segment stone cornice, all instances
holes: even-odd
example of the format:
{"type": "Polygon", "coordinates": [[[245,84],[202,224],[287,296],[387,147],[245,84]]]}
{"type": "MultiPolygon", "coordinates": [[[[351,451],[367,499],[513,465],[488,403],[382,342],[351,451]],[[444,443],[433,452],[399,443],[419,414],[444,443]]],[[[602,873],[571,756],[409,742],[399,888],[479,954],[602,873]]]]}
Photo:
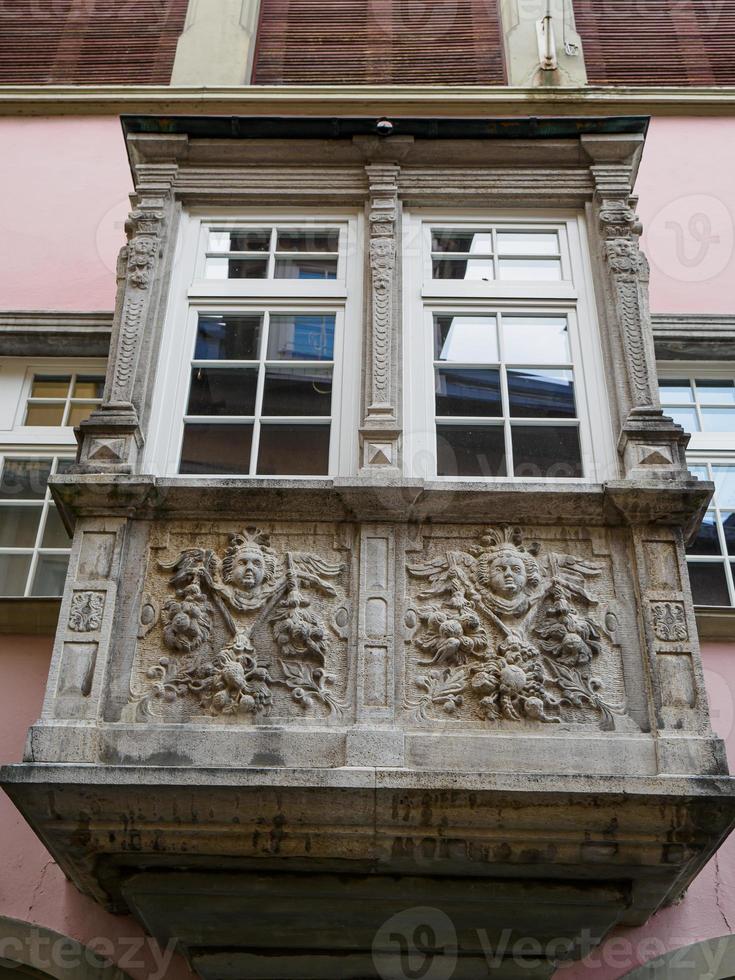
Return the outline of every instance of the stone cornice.
{"type": "Polygon", "coordinates": [[[454,117],[477,113],[514,116],[557,114],[566,116],[646,114],[657,115],[735,115],[735,87],[648,87],[592,86],[581,88],[515,88],[496,86],[243,86],[214,87],[180,86],[57,86],[0,85],[0,115],[118,114],[127,112],[252,115],[385,115],[396,114],[454,117]]]}
{"type": "Polygon", "coordinates": [[[671,314],[652,316],[652,322],[656,353],[659,360],[710,360],[735,359],[735,316],[719,315],[681,315],[671,314]]]}
{"type": "Polygon", "coordinates": [[[0,356],[106,357],[109,349],[112,321],[112,312],[64,311],[0,311],[0,356]]]}

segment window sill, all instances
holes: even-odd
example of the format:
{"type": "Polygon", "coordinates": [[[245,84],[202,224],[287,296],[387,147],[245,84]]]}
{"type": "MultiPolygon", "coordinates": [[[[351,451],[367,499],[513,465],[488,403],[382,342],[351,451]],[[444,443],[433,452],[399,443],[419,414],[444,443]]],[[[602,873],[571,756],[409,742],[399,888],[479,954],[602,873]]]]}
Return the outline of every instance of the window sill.
{"type": "Polygon", "coordinates": [[[727,640],[735,642],[735,607],[709,606],[695,606],[695,613],[699,637],[700,641],[719,640],[727,640]]]}
{"type": "Polygon", "coordinates": [[[58,622],[61,598],[12,597],[0,597],[0,634],[22,634],[45,635],[54,636],[58,622]]]}

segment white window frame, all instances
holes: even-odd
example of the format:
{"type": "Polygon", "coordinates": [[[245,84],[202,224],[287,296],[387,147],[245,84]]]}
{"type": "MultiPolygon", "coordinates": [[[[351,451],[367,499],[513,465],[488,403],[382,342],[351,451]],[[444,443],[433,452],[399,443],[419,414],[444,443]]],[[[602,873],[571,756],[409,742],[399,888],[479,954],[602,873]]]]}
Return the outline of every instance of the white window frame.
{"type": "Polygon", "coordinates": [[[233,209],[210,210],[194,209],[182,214],[158,366],[150,437],[144,459],[145,471],[173,478],[179,476],[178,471],[191,364],[199,313],[243,314],[267,311],[274,313],[334,313],[336,317],[329,471],[324,476],[217,474],[212,476],[187,474],[179,477],[187,482],[212,479],[265,480],[320,480],[357,473],[362,343],[363,216],[358,213],[326,208],[304,211],[233,209]],[[291,228],[340,226],[342,230],[336,280],[254,279],[217,280],[204,278],[204,266],[209,226],[219,229],[272,226],[291,228]],[[177,327],[186,324],[183,340],[177,327]]]}
{"type": "MultiPolygon", "coordinates": [[[[735,425],[732,432],[692,432],[687,451],[687,461],[690,466],[722,465],[735,467],[735,425]]],[[[662,380],[715,380],[720,379],[735,380],[735,361],[720,362],[714,361],[681,360],[673,361],[665,360],[658,363],[658,377],[662,380]]],[[[728,556],[723,533],[718,520],[718,535],[721,551],[721,556],[687,555],[687,564],[724,563],[726,581],[731,601],[730,606],[719,606],[715,608],[724,609],[735,607],[735,574],[733,570],[735,555],[728,556]]],[[[707,510],[728,511],[718,501],[712,500],[707,510]]],[[[698,402],[691,402],[689,407],[698,409],[698,402]]],[[[661,405],[665,415],[669,406],[661,405]]],[[[735,404],[732,411],[735,417],[735,404]]]]}
{"type": "MultiPolygon", "coordinates": [[[[619,477],[619,464],[615,450],[585,220],[583,215],[575,212],[504,211],[500,212],[413,210],[404,212],[403,234],[405,262],[404,273],[404,430],[407,476],[432,480],[539,483],[539,477],[507,476],[437,476],[433,332],[427,325],[434,313],[465,313],[494,312],[567,314],[568,319],[583,470],[582,478],[553,479],[553,485],[595,483],[619,477]],[[443,226],[459,229],[491,226],[521,231],[556,230],[560,238],[563,280],[538,283],[517,281],[432,280],[430,227],[443,226]]],[[[527,419],[528,423],[544,425],[544,419],[527,419]]]]}
{"type": "MultiPolygon", "coordinates": [[[[72,426],[24,426],[27,403],[35,375],[59,375],[98,374],[105,377],[106,360],[98,358],[36,358],[0,357],[0,474],[4,466],[5,459],[75,459],[77,446],[72,426]]],[[[1,554],[31,554],[31,561],[23,595],[27,597],[33,596],[32,589],[39,558],[43,554],[69,556],[71,548],[71,540],[68,548],[43,548],[42,543],[49,507],[52,506],[47,490],[42,499],[27,503],[33,507],[40,507],[41,514],[34,545],[20,548],[0,547],[1,554]]],[[[0,519],[4,516],[0,507],[0,519]]],[[[19,596],[3,596],[14,599],[19,596]]]]}

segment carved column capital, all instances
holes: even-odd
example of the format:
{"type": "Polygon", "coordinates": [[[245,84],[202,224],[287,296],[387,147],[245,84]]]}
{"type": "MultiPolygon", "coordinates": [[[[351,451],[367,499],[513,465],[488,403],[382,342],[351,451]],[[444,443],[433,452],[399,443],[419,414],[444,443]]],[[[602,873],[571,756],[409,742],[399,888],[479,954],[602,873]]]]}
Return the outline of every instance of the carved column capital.
{"type": "Polygon", "coordinates": [[[370,271],[369,312],[370,331],[366,354],[366,402],[361,431],[361,469],[372,473],[377,469],[396,469],[399,463],[400,439],[398,404],[398,316],[396,298],[396,265],[398,249],[398,176],[401,168],[395,163],[373,163],[366,166],[369,189],[368,220],[368,250],[370,271]]]}

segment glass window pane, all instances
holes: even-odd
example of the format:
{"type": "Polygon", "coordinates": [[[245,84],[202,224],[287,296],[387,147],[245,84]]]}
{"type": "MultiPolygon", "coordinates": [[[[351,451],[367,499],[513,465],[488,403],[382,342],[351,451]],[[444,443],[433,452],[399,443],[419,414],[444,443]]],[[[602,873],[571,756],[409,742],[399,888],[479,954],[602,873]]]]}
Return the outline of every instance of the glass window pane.
{"type": "Polygon", "coordinates": [[[184,474],[219,474],[248,475],[250,468],[250,457],[253,428],[253,424],[229,424],[187,423],[184,428],[184,435],[179,473],[184,474]]]}
{"type": "Polygon", "coordinates": [[[520,477],[531,477],[539,479],[553,479],[578,478],[583,476],[578,430],[576,426],[543,426],[512,425],[512,433],[514,468],[514,475],[520,477]]]}
{"type": "Polygon", "coordinates": [[[507,475],[504,429],[502,425],[474,426],[463,426],[441,425],[437,427],[437,472],[439,476],[490,477],[503,477],[507,475]]]}
{"type": "Polygon", "coordinates": [[[687,553],[693,555],[721,555],[721,549],[719,539],[715,512],[709,511],[705,516],[696,538],[687,549],[687,553]]]}
{"type": "Polygon", "coordinates": [[[334,253],[338,252],[339,246],[339,229],[315,229],[307,228],[296,230],[279,230],[277,238],[276,251],[280,252],[284,251],[301,253],[305,252],[334,253]]]}
{"type": "Polygon", "coordinates": [[[682,427],[687,432],[696,432],[700,431],[698,417],[695,408],[676,408],[668,406],[664,410],[665,414],[673,419],[674,422],[682,427]]]}
{"type": "Polygon", "coordinates": [[[499,360],[496,316],[458,316],[442,314],[434,314],[434,348],[436,360],[476,363],[493,363],[499,360]]]}
{"type": "Polygon", "coordinates": [[[559,254],[559,240],[556,232],[527,232],[523,231],[517,232],[498,232],[498,254],[503,255],[543,256],[550,255],[555,256],[559,254]]]}
{"type": "Polygon", "coordinates": [[[555,281],[562,279],[560,259],[520,259],[500,258],[499,263],[499,276],[501,280],[520,281],[555,281]]]}
{"type": "Polygon", "coordinates": [[[508,363],[531,364],[567,364],[571,358],[570,353],[567,318],[563,316],[538,316],[502,315],[505,358],[508,363]]]}
{"type": "Polygon", "coordinates": [[[271,424],[261,425],[257,470],[258,475],[328,475],[329,466],[330,425],[271,424]]]}
{"type": "Polygon", "coordinates": [[[191,371],[191,379],[187,415],[220,416],[252,416],[255,411],[255,406],[258,372],[257,368],[214,368],[194,367],[191,371]]]}
{"type": "Polygon", "coordinates": [[[98,406],[98,402],[91,402],[83,403],[71,403],[66,423],[69,426],[75,426],[87,419],[90,415],[98,406]]]}
{"type": "Polygon", "coordinates": [[[323,258],[277,258],[275,265],[275,279],[322,280],[335,280],[337,276],[337,259],[323,258]]]}
{"type": "Polygon", "coordinates": [[[70,375],[35,375],[33,381],[31,393],[31,397],[56,398],[66,399],[71,379],[70,375]]]}
{"type": "Polygon", "coordinates": [[[731,512],[725,512],[720,514],[723,524],[726,542],[727,553],[730,555],[735,555],[735,513],[731,512]]]}
{"type": "Polygon", "coordinates": [[[0,554],[0,595],[7,596],[20,596],[24,595],[31,562],[31,555],[16,555],[0,554]]]}
{"type": "Polygon", "coordinates": [[[729,606],[730,602],[724,562],[714,563],[688,562],[688,569],[693,598],[695,605],[729,606]]]}
{"type": "Polygon", "coordinates": [[[511,370],[508,374],[508,390],[511,417],[560,418],[575,418],[575,399],[573,375],[572,371],[532,370],[523,371],[511,370]]]}
{"type": "Polygon", "coordinates": [[[492,240],[492,235],[490,231],[456,230],[432,229],[432,252],[449,253],[462,253],[491,255],[493,251],[492,240]]]}
{"type": "Polygon", "coordinates": [[[713,465],[712,469],[715,486],[715,497],[717,505],[723,509],[735,509],[735,466],[729,466],[713,465]]]}
{"type": "Polygon", "coordinates": [[[702,407],[701,410],[703,431],[708,432],[735,432],[735,407],[731,409],[725,408],[720,408],[702,407]]]}
{"type": "Polygon", "coordinates": [[[268,227],[264,229],[243,229],[219,230],[211,231],[209,236],[208,251],[217,252],[268,252],[270,248],[271,231],[268,227]]]}
{"type": "Polygon", "coordinates": [[[706,466],[688,464],[688,468],[691,474],[696,478],[703,481],[709,481],[710,478],[708,470],[706,466]]]}
{"type": "Polygon", "coordinates": [[[336,318],[334,314],[305,314],[271,315],[269,327],[267,358],[282,360],[332,360],[334,356],[334,338],[336,318]]]}
{"type": "Polygon", "coordinates": [[[101,399],[103,396],[105,380],[103,376],[89,375],[80,375],[76,377],[72,393],[73,398],[94,399],[101,399]]]}
{"type": "Polygon", "coordinates": [[[693,403],[694,399],[692,388],[688,381],[684,380],[663,379],[659,379],[660,397],[661,402],[663,406],[682,403],[693,403]]]}
{"type": "Polygon", "coordinates": [[[69,560],[69,555],[40,555],[37,562],[31,593],[34,596],[62,596],[69,560]]]}
{"type": "Polygon", "coordinates": [[[36,543],[39,522],[42,512],[42,504],[27,506],[0,506],[0,546],[8,548],[33,548],[36,543]]]}
{"type": "Polygon", "coordinates": [[[205,278],[219,280],[232,279],[263,279],[267,277],[268,265],[268,258],[257,258],[253,259],[247,258],[230,259],[224,258],[207,258],[205,264],[205,278]]]}
{"type": "Polygon", "coordinates": [[[54,505],[50,505],[47,513],[45,526],[41,546],[44,548],[68,548],[70,545],[70,537],[64,526],[58,513],[57,509],[54,505]]]}
{"type": "Polygon", "coordinates": [[[25,424],[28,426],[62,426],[65,407],[63,402],[48,404],[28,402],[25,424]]]}
{"type": "Polygon", "coordinates": [[[708,380],[696,379],[698,401],[703,404],[728,404],[735,405],[735,383],[731,380],[708,380]]]}
{"type": "Polygon", "coordinates": [[[458,280],[489,281],[494,278],[493,264],[491,259],[474,259],[470,260],[458,259],[432,259],[432,275],[434,280],[458,280]]]}
{"type": "Polygon", "coordinates": [[[284,367],[270,367],[266,369],[262,411],[263,416],[290,415],[288,416],[329,416],[331,412],[332,390],[332,369],[296,368],[284,367]]]}
{"type": "Polygon", "coordinates": [[[447,369],[436,370],[435,391],[436,415],[443,416],[498,417],[502,416],[502,406],[499,371],[492,369],[471,369],[467,370],[447,369]]]}
{"type": "Polygon", "coordinates": [[[75,460],[72,458],[58,458],[55,472],[58,474],[68,473],[71,471],[71,467],[75,464],[75,460]]]}
{"type": "Polygon", "coordinates": [[[259,355],[259,347],[262,325],[262,314],[239,315],[235,314],[209,315],[199,314],[194,359],[199,360],[257,360],[259,355]]]}
{"type": "Polygon", "coordinates": [[[0,485],[0,499],[11,499],[15,500],[24,499],[43,499],[51,467],[51,459],[15,459],[5,458],[0,485]]]}

